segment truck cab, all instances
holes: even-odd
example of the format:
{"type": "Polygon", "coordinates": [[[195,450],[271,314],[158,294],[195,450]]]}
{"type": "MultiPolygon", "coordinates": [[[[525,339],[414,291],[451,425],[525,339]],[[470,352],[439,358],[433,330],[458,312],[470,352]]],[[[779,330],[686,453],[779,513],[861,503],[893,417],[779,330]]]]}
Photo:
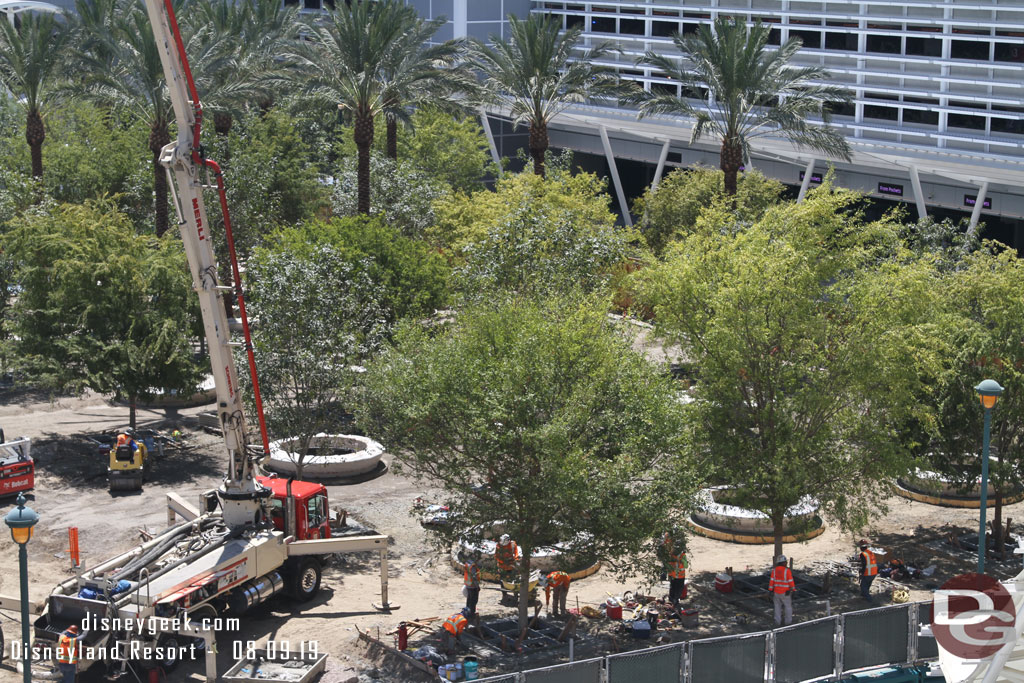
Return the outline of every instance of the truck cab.
{"type": "Polygon", "coordinates": [[[289,479],[277,477],[256,477],[259,483],[273,492],[270,501],[271,518],[275,528],[283,532],[287,531],[295,536],[295,540],[310,540],[331,538],[330,518],[327,491],[326,487],[318,483],[294,480],[290,481],[291,494],[294,499],[295,530],[291,531],[286,528],[287,506],[289,479]]]}

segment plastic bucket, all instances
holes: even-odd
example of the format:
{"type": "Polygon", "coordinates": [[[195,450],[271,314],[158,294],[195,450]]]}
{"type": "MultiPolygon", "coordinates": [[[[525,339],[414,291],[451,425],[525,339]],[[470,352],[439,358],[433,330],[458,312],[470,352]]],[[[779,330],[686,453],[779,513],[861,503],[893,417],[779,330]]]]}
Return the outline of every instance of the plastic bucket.
{"type": "Polygon", "coordinates": [[[478,680],[478,663],[475,657],[471,656],[466,656],[463,665],[463,669],[465,676],[465,680],[478,680]]]}

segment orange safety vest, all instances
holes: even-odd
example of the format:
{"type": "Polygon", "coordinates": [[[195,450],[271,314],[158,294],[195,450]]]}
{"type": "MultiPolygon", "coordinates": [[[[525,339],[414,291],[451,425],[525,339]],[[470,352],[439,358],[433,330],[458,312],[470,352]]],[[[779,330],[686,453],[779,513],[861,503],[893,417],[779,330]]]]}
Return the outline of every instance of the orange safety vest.
{"type": "Polygon", "coordinates": [[[773,568],[770,578],[769,591],[779,594],[784,594],[790,590],[795,590],[795,582],[791,570],[784,565],[780,565],[773,568]]]}
{"type": "Polygon", "coordinates": [[[65,634],[61,634],[58,643],[58,648],[57,659],[59,663],[70,664],[77,664],[78,658],[78,642],[76,638],[69,637],[65,634]]]}
{"type": "Polygon", "coordinates": [[[554,571],[547,575],[548,582],[545,588],[546,601],[549,600],[552,588],[562,587],[567,591],[571,581],[571,577],[566,573],[562,571],[554,571]]]}
{"type": "Polygon", "coordinates": [[[444,629],[454,636],[459,636],[466,627],[468,623],[467,619],[460,613],[458,613],[451,616],[444,622],[443,627],[444,629]]]}
{"type": "Polygon", "coordinates": [[[670,562],[668,576],[673,579],[686,579],[686,571],[688,564],[685,552],[681,552],[670,556],[670,562]]]}
{"type": "Polygon", "coordinates": [[[519,553],[517,545],[514,541],[510,541],[508,545],[496,545],[495,554],[495,559],[500,569],[510,570],[515,568],[515,563],[519,558],[519,553]]]}
{"type": "Polygon", "coordinates": [[[479,587],[480,583],[480,570],[478,565],[475,563],[468,563],[464,565],[464,585],[473,588],[479,587]]]}
{"type": "Polygon", "coordinates": [[[861,552],[861,556],[865,559],[865,566],[863,572],[863,577],[877,576],[878,570],[876,558],[873,552],[869,549],[866,549],[861,552]]]}

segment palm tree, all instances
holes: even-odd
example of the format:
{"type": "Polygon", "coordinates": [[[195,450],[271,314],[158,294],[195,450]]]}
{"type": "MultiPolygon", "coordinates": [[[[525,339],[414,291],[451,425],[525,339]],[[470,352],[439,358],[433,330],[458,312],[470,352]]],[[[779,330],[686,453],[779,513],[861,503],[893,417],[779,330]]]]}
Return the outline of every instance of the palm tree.
{"type": "Polygon", "coordinates": [[[652,114],[684,114],[695,119],[690,143],[708,135],[715,135],[721,142],[720,166],[724,173],[726,194],[736,194],[738,168],[749,155],[749,144],[753,138],[769,135],[784,137],[797,145],[846,160],[850,160],[850,148],[844,137],[829,125],[831,118],[827,104],[847,102],[851,99],[845,89],[820,83],[830,74],[820,66],[790,67],[789,62],[803,44],[798,38],[792,38],[775,51],[765,50],[771,29],[759,22],[749,28],[739,19],[720,16],[712,26],[702,24],[695,35],[673,35],[673,41],[683,56],[683,61],[649,51],[639,62],[654,67],[683,84],[683,96],[639,91],[627,97],[625,101],[639,104],[640,117],[652,114]],[[825,126],[807,125],[806,118],[812,115],[821,116],[825,126]],[[694,106],[693,99],[702,100],[702,105],[694,106]]]}
{"type": "Polygon", "coordinates": [[[402,41],[403,36],[418,19],[414,8],[401,4],[396,0],[358,1],[338,3],[322,21],[310,22],[306,28],[306,40],[295,43],[286,58],[294,59],[308,92],[313,98],[336,103],[340,110],[352,116],[354,126],[353,135],[358,151],[357,183],[358,187],[357,209],[360,213],[370,214],[370,156],[374,133],[374,121],[377,116],[395,110],[393,99],[393,85],[389,85],[387,69],[397,61],[391,53],[402,41]]]}
{"type": "Polygon", "coordinates": [[[509,108],[514,124],[529,124],[529,148],[537,175],[544,176],[544,157],[549,144],[547,127],[553,117],[572,104],[585,101],[589,97],[620,94],[622,87],[614,70],[595,64],[612,50],[611,43],[603,42],[584,52],[576,53],[583,28],[577,27],[561,32],[561,22],[545,15],[532,14],[525,20],[519,20],[513,14],[508,17],[509,40],[492,35],[490,46],[479,40],[471,40],[470,58],[485,76],[484,85],[493,99],[509,108]]]}
{"type": "Polygon", "coordinates": [[[186,47],[194,75],[207,86],[202,94],[204,110],[212,112],[215,132],[225,137],[230,131],[235,115],[251,103],[272,98],[272,91],[284,83],[282,76],[288,65],[276,58],[282,47],[297,36],[300,25],[297,6],[285,6],[278,0],[252,0],[248,2],[236,2],[232,0],[210,0],[193,5],[184,22],[192,36],[186,47]],[[209,49],[214,45],[225,54],[209,49]]]}
{"type": "Polygon", "coordinates": [[[478,83],[469,65],[459,62],[464,52],[464,44],[458,41],[450,41],[432,46],[426,45],[446,19],[442,17],[428,22],[410,13],[406,18],[409,23],[394,42],[387,62],[380,72],[385,82],[386,152],[388,157],[397,160],[397,130],[399,121],[408,124],[410,106],[426,104],[458,112],[461,106],[457,99],[460,94],[472,94],[478,90],[478,83]]]}
{"type": "MultiPolygon", "coordinates": [[[[154,227],[157,236],[162,236],[168,228],[168,188],[166,171],[159,163],[159,156],[163,147],[170,142],[170,126],[175,117],[167,91],[158,45],[144,7],[136,0],[76,0],[76,8],[80,17],[78,55],[84,76],[78,89],[88,97],[113,108],[129,111],[149,124],[148,147],[152,155],[154,192],[154,227]]],[[[198,29],[188,24],[182,24],[183,41],[190,60],[202,66],[194,75],[200,93],[212,92],[216,75],[232,68],[233,61],[232,52],[224,45],[230,38],[223,36],[218,40],[210,40],[197,33],[198,29]]],[[[185,0],[175,0],[176,12],[185,0]]]]}
{"type": "MultiPolygon", "coordinates": [[[[166,172],[158,162],[160,151],[171,139],[169,129],[174,115],[167,92],[158,46],[145,11],[141,5],[131,0],[117,0],[113,12],[80,11],[82,37],[79,55],[85,74],[81,87],[85,95],[105,105],[130,111],[149,124],[148,146],[152,155],[155,202],[154,211],[156,236],[162,236],[168,227],[168,189],[166,172]],[[93,14],[102,24],[92,25],[93,14]]],[[[93,4],[94,0],[76,0],[76,6],[93,4]]]]}
{"type": "Polygon", "coordinates": [[[4,18],[0,18],[0,81],[21,104],[26,111],[26,124],[25,137],[31,153],[32,175],[38,179],[43,176],[42,145],[45,139],[43,112],[58,92],[52,87],[58,75],[58,68],[62,65],[70,38],[68,26],[62,17],[49,12],[33,12],[20,15],[18,28],[4,18]]]}

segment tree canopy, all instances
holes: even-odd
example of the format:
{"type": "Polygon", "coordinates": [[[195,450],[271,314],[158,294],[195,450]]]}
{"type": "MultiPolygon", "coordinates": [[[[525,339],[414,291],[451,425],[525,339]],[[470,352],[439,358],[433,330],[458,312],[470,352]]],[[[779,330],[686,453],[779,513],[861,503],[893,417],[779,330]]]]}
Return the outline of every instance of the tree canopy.
{"type": "Polygon", "coordinates": [[[16,219],[3,239],[4,249],[15,262],[15,280],[20,290],[12,311],[11,328],[16,341],[16,361],[41,381],[57,389],[91,389],[103,393],[111,393],[131,401],[133,423],[135,400],[150,396],[156,389],[175,389],[189,392],[198,387],[200,372],[191,347],[198,328],[198,305],[179,242],[137,235],[129,220],[108,200],[94,200],[81,205],[66,204],[16,219]]]}
{"type": "Polygon", "coordinates": [[[451,523],[440,531],[444,539],[480,541],[498,520],[521,548],[519,622],[526,625],[531,551],[558,540],[573,540],[578,551],[618,563],[635,561],[652,537],[686,512],[695,488],[694,473],[679,447],[680,407],[672,381],[635,351],[607,317],[600,302],[569,297],[543,301],[519,300],[461,310],[450,327],[438,331],[413,322],[400,328],[395,344],[370,365],[360,415],[365,430],[381,437],[401,465],[414,476],[443,487],[450,497],[451,523]]]}
{"type": "Polygon", "coordinates": [[[896,427],[918,408],[914,399],[922,359],[928,359],[936,322],[928,318],[926,302],[936,295],[934,271],[898,246],[894,222],[865,223],[852,209],[857,195],[827,187],[815,191],[803,204],[785,204],[769,209],[761,219],[742,231],[699,232],[670,247],[664,262],[637,272],[642,300],[653,306],[659,330],[680,346],[698,367],[699,378],[689,416],[689,434],[725,483],[735,484],[738,503],[764,512],[775,525],[775,555],[781,552],[783,515],[805,495],[815,496],[825,510],[845,526],[855,528],[867,522],[871,510],[880,503],[892,477],[904,473],[911,462],[910,446],[897,438],[896,427]]]}

